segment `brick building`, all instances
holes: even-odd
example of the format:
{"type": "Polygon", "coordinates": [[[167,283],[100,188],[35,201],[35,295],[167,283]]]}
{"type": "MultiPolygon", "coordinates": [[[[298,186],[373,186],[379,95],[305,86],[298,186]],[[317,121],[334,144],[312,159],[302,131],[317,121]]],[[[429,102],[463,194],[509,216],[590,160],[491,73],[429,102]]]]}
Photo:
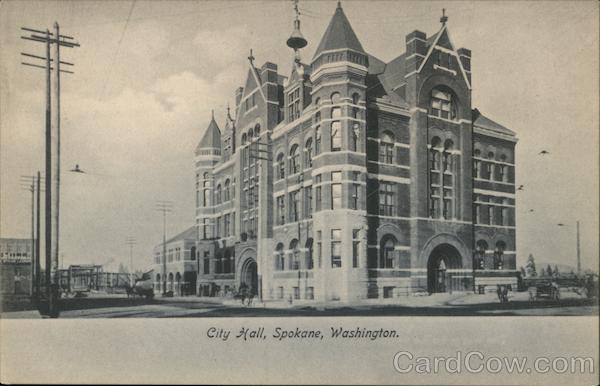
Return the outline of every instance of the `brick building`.
{"type": "Polygon", "coordinates": [[[195,151],[196,179],[196,217],[199,294],[209,296],[235,289],[244,283],[265,300],[290,299],[328,301],[394,297],[416,292],[472,291],[476,286],[515,283],[515,133],[483,115],[471,105],[471,50],[455,47],[443,16],[440,30],[430,36],[418,30],[406,35],[406,51],[387,63],[366,52],[339,4],[310,62],[301,62],[299,52],[306,45],[297,17],[288,44],[297,53],[290,73],[283,76],[271,61],[257,67],[251,54],[245,84],[235,91],[235,113],[228,110],[221,130],[213,116],[195,151]]]}
{"type": "Polygon", "coordinates": [[[0,238],[0,294],[7,296],[10,295],[27,295],[31,294],[31,284],[32,244],[31,239],[7,238],[0,238]]]}

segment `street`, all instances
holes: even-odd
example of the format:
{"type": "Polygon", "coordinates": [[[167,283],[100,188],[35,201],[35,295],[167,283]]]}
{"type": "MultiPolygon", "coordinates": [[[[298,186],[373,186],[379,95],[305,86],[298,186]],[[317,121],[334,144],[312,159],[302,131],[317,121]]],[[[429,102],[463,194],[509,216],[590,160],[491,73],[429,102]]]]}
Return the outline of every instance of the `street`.
{"type": "MultiPolygon", "coordinates": [[[[308,317],[331,316],[559,316],[598,315],[599,311],[597,300],[586,299],[574,293],[564,293],[558,302],[544,299],[533,302],[529,301],[527,292],[516,292],[511,294],[508,303],[500,304],[495,293],[479,295],[469,293],[439,294],[428,296],[413,296],[391,299],[387,302],[339,303],[304,303],[270,302],[265,304],[256,302],[251,306],[242,306],[238,300],[216,298],[186,297],[165,298],[157,297],[153,300],[131,299],[121,294],[112,295],[96,293],[84,298],[69,298],[62,301],[60,318],[127,318],[202,317],[284,317],[295,316],[308,317]]],[[[40,318],[39,312],[33,310],[1,313],[1,318],[40,318]]]]}

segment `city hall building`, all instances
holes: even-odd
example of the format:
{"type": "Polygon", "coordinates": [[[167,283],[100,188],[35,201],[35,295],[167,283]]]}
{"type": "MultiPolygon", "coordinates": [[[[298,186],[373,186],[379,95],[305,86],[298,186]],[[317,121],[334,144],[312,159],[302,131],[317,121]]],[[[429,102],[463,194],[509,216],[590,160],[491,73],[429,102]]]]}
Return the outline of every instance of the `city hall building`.
{"type": "MultiPolygon", "coordinates": [[[[196,255],[188,257],[197,263],[196,291],[201,296],[219,296],[247,287],[263,300],[349,301],[390,298],[421,292],[472,291],[499,284],[516,285],[515,210],[515,133],[482,114],[471,104],[471,50],[455,46],[443,16],[440,30],[430,36],[416,29],[405,37],[405,51],[387,63],[368,53],[359,41],[339,2],[311,60],[301,61],[299,53],[307,43],[301,34],[298,16],[287,44],[296,52],[290,70],[282,74],[275,63],[256,64],[251,52],[244,85],[235,91],[235,108],[227,111],[220,125],[214,115],[195,150],[196,208],[196,255]]],[[[157,285],[165,273],[157,263],[155,270],[157,285]]]]}

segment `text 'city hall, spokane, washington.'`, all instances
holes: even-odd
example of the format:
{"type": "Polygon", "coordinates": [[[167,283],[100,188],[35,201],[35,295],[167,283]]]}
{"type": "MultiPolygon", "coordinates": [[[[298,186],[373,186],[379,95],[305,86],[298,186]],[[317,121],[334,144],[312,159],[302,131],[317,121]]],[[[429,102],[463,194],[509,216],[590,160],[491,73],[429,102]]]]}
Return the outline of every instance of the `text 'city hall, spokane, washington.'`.
{"type": "Polygon", "coordinates": [[[400,297],[416,293],[471,291],[501,284],[516,285],[515,208],[515,133],[485,116],[471,104],[471,50],[455,46],[444,15],[439,31],[429,35],[416,29],[405,37],[406,51],[386,63],[366,52],[339,2],[311,60],[301,61],[300,51],[308,42],[303,38],[297,12],[292,35],[286,44],[295,51],[291,73],[280,74],[277,65],[268,61],[257,67],[251,53],[244,85],[235,90],[235,105],[218,124],[214,114],[195,151],[196,224],[168,241],[164,257],[162,244],[155,247],[153,274],[156,291],[171,290],[175,295],[228,296],[243,289],[255,293],[262,301],[354,301],[400,297]]]}

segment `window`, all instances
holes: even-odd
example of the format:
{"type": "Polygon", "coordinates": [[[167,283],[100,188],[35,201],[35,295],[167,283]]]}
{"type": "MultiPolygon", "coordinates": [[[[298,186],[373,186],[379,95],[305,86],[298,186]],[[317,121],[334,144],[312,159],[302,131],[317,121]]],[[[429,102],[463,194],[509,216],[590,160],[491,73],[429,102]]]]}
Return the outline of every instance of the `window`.
{"type": "Polygon", "coordinates": [[[381,264],[381,268],[394,268],[395,252],[395,242],[392,238],[388,238],[383,245],[381,256],[382,259],[381,264]]]}
{"type": "Polygon", "coordinates": [[[331,229],[331,262],[332,268],[342,268],[341,249],[341,229],[331,229]]]}
{"type": "Polygon", "coordinates": [[[358,268],[359,264],[359,257],[360,245],[359,234],[360,230],[356,229],[355,228],[352,232],[352,267],[354,268],[358,268]]]}
{"type": "Polygon", "coordinates": [[[314,151],[315,155],[316,155],[320,154],[321,146],[321,133],[320,126],[317,126],[315,129],[315,147],[314,151]]]}
{"type": "Polygon", "coordinates": [[[449,53],[441,51],[437,51],[437,64],[448,69],[451,69],[451,56],[449,53]]]}
{"type": "Polygon", "coordinates": [[[209,179],[209,175],[208,173],[204,173],[203,178],[204,178],[203,187],[203,203],[205,207],[211,205],[210,202],[210,196],[211,192],[210,190],[211,186],[211,182],[209,179]]]}
{"type": "Polygon", "coordinates": [[[394,138],[392,134],[388,132],[385,132],[382,137],[380,143],[379,162],[389,164],[393,164],[394,142],[394,138]]]}
{"type": "Polygon", "coordinates": [[[224,236],[226,237],[230,236],[230,214],[225,214],[224,217],[224,236]]]}
{"type": "Polygon", "coordinates": [[[294,299],[300,299],[300,288],[298,287],[293,287],[294,299]]]}
{"type": "Polygon", "coordinates": [[[452,216],[452,190],[450,189],[443,189],[443,204],[442,215],[444,219],[450,219],[452,216]]]}
{"type": "Polygon", "coordinates": [[[285,222],[285,214],[284,216],[285,211],[284,196],[282,195],[276,198],[276,200],[277,208],[276,206],[277,225],[283,225],[285,222]]]}
{"type": "Polygon", "coordinates": [[[322,256],[322,230],[321,232],[320,230],[316,232],[317,238],[317,256],[318,268],[321,268],[322,256]]]}
{"type": "Polygon", "coordinates": [[[311,168],[312,166],[312,138],[310,138],[306,141],[305,148],[305,158],[304,167],[307,168],[311,168]]]}
{"type": "Polygon", "coordinates": [[[289,193],[289,206],[290,210],[289,215],[290,222],[297,222],[299,219],[299,191],[300,190],[289,193]]]}
{"type": "Polygon", "coordinates": [[[299,172],[299,156],[298,145],[294,144],[291,149],[290,152],[290,157],[289,170],[290,176],[299,172]]]}
{"type": "Polygon", "coordinates": [[[288,94],[288,111],[289,121],[292,121],[300,117],[300,89],[299,87],[294,90],[288,94]]]}
{"type": "Polygon", "coordinates": [[[309,270],[313,269],[314,265],[313,256],[313,240],[312,238],[308,238],[305,247],[306,247],[305,258],[305,268],[309,270]]]}
{"type": "Polygon", "coordinates": [[[386,216],[393,216],[394,208],[394,183],[388,182],[380,181],[379,185],[380,189],[379,191],[380,195],[380,199],[379,214],[386,216]]]}
{"type": "Polygon", "coordinates": [[[317,111],[315,115],[315,122],[317,123],[321,121],[321,112],[319,111],[317,111]]]}
{"type": "Polygon", "coordinates": [[[221,217],[217,217],[216,219],[215,234],[217,238],[221,237],[221,217]]]}
{"type": "Polygon", "coordinates": [[[223,201],[226,202],[230,200],[230,181],[228,178],[225,182],[224,187],[224,194],[223,201]]]}
{"type": "Polygon", "coordinates": [[[340,94],[337,92],[333,92],[330,97],[332,104],[335,104],[340,102],[340,94]]]}
{"type": "MultiPolygon", "coordinates": [[[[488,206],[487,205],[488,223],[489,225],[493,225],[495,223],[494,216],[494,206],[490,204],[488,206]]],[[[490,203],[491,203],[492,200],[490,198],[490,203]]]]}
{"type": "Polygon", "coordinates": [[[314,287],[310,286],[307,286],[305,289],[305,299],[309,300],[313,300],[314,298],[314,287]]]}
{"type": "Polygon", "coordinates": [[[278,179],[282,179],[285,178],[285,162],[283,153],[279,153],[279,154],[277,157],[277,164],[278,174],[277,172],[278,179]]]}
{"type": "Polygon", "coordinates": [[[499,168],[499,177],[500,181],[504,182],[508,182],[508,166],[506,165],[500,165],[499,168]]]}
{"type": "Polygon", "coordinates": [[[320,184],[321,184],[321,176],[320,174],[315,176],[315,192],[316,198],[315,207],[315,211],[320,211],[322,207],[322,197],[321,190],[322,188],[320,184]]]}
{"type": "Polygon", "coordinates": [[[283,271],[285,268],[285,258],[283,248],[284,250],[284,246],[282,243],[278,243],[275,253],[275,270],[279,271],[283,271]]]}
{"type": "Polygon", "coordinates": [[[203,264],[203,270],[204,274],[209,274],[210,272],[210,264],[209,251],[204,251],[203,264]]]}
{"type": "Polygon", "coordinates": [[[304,188],[304,218],[312,218],[312,186],[309,186],[304,188]]]}
{"type": "Polygon", "coordinates": [[[284,288],[283,286],[279,286],[278,289],[277,294],[277,298],[279,299],[283,299],[284,297],[284,288]]]}
{"type": "Polygon", "coordinates": [[[342,193],[341,176],[341,172],[331,172],[331,179],[332,182],[331,187],[331,209],[340,209],[342,206],[342,193]]]}
{"type": "Polygon", "coordinates": [[[299,270],[300,268],[300,264],[299,257],[300,253],[298,245],[298,241],[297,239],[293,239],[290,244],[291,257],[290,262],[290,269],[295,270],[299,270]]]}
{"type": "Polygon", "coordinates": [[[502,202],[503,205],[501,209],[499,223],[504,226],[508,226],[509,224],[509,218],[508,213],[509,208],[507,207],[508,203],[508,199],[503,199],[502,202]]]}
{"type": "MultiPolygon", "coordinates": [[[[351,189],[351,193],[350,208],[354,210],[358,210],[359,208],[359,197],[360,185],[357,183],[353,183],[351,189]]],[[[358,180],[353,180],[356,181],[358,180]]]]}
{"type": "Polygon", "coordinates": [[[353,126],[352,131],[351,146],[351,150],[354,151],[358,151],[358,141],[360,133],[360,126],[358,123],[354,123],[353,126]]]}
{"type": "Polygon", "coordinates": [[[341,127],[341,122],[339,121],[335,121],[331,123],[331,151],[340,151],[341,149],[342,144],[341,127]]]}
{"type": "Polygon", "coordinates": [[[444,91],[439,89],[435,89],[432,91],[431,102],[431,109],[430,114],[434,116],[453,120],[457,118],[456,107],[453,102],[452,98],[452,94],[448,91],[444,91]]]}
{"type": "Polygon", "coordinates": [[[215,204],[221,204],[221,187],[220,183],[217,187],[215,195],[215,204]]]}
{"type": "Polygon", "coordinates": [[[208,239],[209,237],[208,230],[209,232],[209,227],[208,218],[207,220],[206,218],[202,220],[202,238],[204,239],[208,239]]]}

